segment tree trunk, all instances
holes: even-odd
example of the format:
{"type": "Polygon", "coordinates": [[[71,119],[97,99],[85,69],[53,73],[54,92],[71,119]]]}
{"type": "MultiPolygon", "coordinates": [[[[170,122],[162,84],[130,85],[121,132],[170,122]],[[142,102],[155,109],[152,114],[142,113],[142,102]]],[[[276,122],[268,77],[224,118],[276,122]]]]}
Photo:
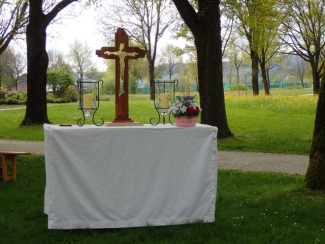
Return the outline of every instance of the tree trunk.
{"type": "Polygon", "coordinates": [[[324,64],[318,102],[316,113],[315,124],[312,143],[311,145],[309,157],[309,164],[305,178],[304,182],[309,189],[316,190],[321,190],[325,191],[325,66],[324,64]]]}
{"type": "Polygon", "coordinates": [[[269,89],[269,91],[271,87],[270,86],[270,76],[269,72],[270,74],[269,70],[271,69],[267,68],[266,70],[267,82],[269,89]]]}
{"type": "Polygon", "coordinates": [[[222,60],[222,44],[221,37],[220,16],[219,1],[213,1],[199,0],[198,4],[200,8],[198,13],[196,13],[187,0],[173,0],[178,10],[185,22],[191,30],[193,34],[197,51],[198,78],[199,82],[200,105],[202,109],[201,118],[201,123],[219,127],[218,128],[218,138],[223,138],[232,137],[233,135],[228,126],[225,105],[223,85],[222,60]]]}
{"type": "Polygon", "coordinates": [[[301,81],[302,88],[304,88],[303,79],[299,80],[301,81]]]}
{"type": "Polygon", "coordinates": [[[223,79],[221,62],[221,41],[217,34],[213,35],[210,33],[217,33],[217,29],[212,31],[209,27],[202,27],[200,30],[200,37],[196,38],[196,42],[198,63],[199,88],[200,98],[200,103],[202,110],[201,119],[201,123],[206,124],[213,125],[218,127],[218,137],[223,138],[233,136],[228,127],[225,106],[223,84],[223,79]],[[219,46],[220,48],[212,48],[215,46],[219,46]]]}
{"type": "Polygon", "coordinates": [[[313,79],[313,93],[316,94],[314,95],[319,94],[320,84],[320,80],[319,82],[320,76],[318,72],[318,70],[315,64],[311,64],[313,79]]]}
{"type": "Polygon", "coordinates": [[[53,7],[53,8],[46,16],[43,12],[42,6],[43,4],[43,0],[29,0],[29,23],[27,26],[26,34],[27,48],[27,103],[25,116],[20,126],[48,123],[50,123],[47,114],[46,86],[47,82],[47,76],[46,74],[49,60],[46,50],[46,29],[50,22],[55,18],[57,14],[67,6],[76,0],[63,0],[53,7]]]}
{"type": "Polygon", "coordinates": [[[46,73],[48,65],[48,56],[46,50],[46,28],[47,26],[44,22],[44,17],[42,9],[42,1],[39,0],[30,1],[29,15],[30,17],[26,32],[27,50],[27,103],[25,117],[20,126],[37,124],[50,123],[47,114],[46,89],[47,78],[46,77],[46,73]]]}
{"type": "Polygon", "coordinates": [[[264,87],[265,95],[270,95],[268,82],[267,80],[267,76],[266,72],[265,63],[266,62],[262,61],[261,60],[260,65],[262,78],[264,87]]]}
{"type": "Polygon", "coordinates": [[[252,81],[253,95],[259,95],[258,77],[258,56],[255,51],[252,50],[251,52],[252,70],[252,81]]]}
{"type": "Polygon", "coordinates": [[[148,60],[149,66],[149,72],[150,88],[150,100],[155,100],[155,92],[154,75],[154,62],[152,60],[148,60]]]}

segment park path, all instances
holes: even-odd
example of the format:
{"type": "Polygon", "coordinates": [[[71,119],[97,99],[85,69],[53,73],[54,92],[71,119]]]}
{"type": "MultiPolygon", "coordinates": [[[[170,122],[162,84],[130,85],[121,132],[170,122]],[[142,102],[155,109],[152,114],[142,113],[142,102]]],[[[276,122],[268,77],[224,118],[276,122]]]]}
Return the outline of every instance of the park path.
{"type": "MultiPolygon", "coordinates": [[[[235,169],[245,171],[251,171],[272,172],[285,173],[291,175],[305,175],[308,166],[309,158],[308,156],[298,155],[275,154],[271,153],[234,152],[235,151],[218,151],[218,169],[235,169]]],[[[33,154],[40,155],[44,154],[44,141],[31,141],[9,140],[0,140],[0,151],[25,151],[30,152],[33,154]]]]}

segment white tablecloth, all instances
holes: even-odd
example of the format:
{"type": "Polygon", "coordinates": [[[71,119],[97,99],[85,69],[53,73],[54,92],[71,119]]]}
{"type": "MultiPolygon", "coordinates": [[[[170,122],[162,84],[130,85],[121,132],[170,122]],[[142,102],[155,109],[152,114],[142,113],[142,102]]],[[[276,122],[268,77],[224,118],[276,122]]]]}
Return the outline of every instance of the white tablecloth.
{"type": "Polygon", "coordinates": [[[171,125],[118,127],[94,126],[90,125],[66,127],[44,124],[45,142],[46,182],[44,210],[48,217],[48,229],[110,228],[131,227],[137,226],[183,224],[199,220],[206,222],[215,222],[215,207],[217,188],[217,127],[198,124],[195,128],[181,128],[171,125]]]}

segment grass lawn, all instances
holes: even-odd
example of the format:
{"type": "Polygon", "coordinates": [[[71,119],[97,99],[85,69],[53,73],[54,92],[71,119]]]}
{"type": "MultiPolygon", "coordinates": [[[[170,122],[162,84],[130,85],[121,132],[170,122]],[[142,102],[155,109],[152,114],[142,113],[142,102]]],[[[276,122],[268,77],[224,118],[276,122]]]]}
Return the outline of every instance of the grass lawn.
{"type": "Polygon", "coordinates": [[[244,244],[251,243],[325,243],[325,225],[324,221],[325,194],[321,192],[312,192],[304,188],[302,183],[303,177],[266,173],[245,173],[229,170],[219,170],[218,187],[218,193],[216,205],[216,222],[207,224],[201,223],[173,226],[117,229],[89,230],[47,230],[47,215],[43,214],[44,200],[45,179],[44,156],[20,156],[17,168],[17,180],[4,183],[0,183],[0,224],[1,244],[51,243],[55,244],[60,243],[107,243],[118,244],[155,243],[178,244],[199,243],[203,244],[214,243],[240,243],[244,244]]]}
{"type": "MultiPolygon", "coordinates": [[[[310,96],[312,89],[282,89],[280,90],[272,89],[271,94],[276,93],[270,96],[261,95],[257,97],[243,93],[242,91],[239,97],[237,92],[226,92],[225,95],[227,116],[229,127],[236,137],[229,139],[218,141],[218,150],[234,150],[308,155],[311,142],[316,110],[317,96],[310,96]]],[[[29,140],[38,140],[42,141],[44,137],[42,126],[26,127],[18,127],[25,115],[25,109],[0,111],[0,139],[29,140]]],[[[148,95],[130,95],[130,108],[129,110],[130,118],[138,122],[149,124],[152,117],[153,123],[157,123],[158,115],[154,107],[153,101],[150,101],[148,95]]],[[[51,123],[55,124],[66,123],[77,124],[77,120],[81,118],[82,113],[77,108],[77,103],[71,103],[67,104],[48,104],[48,116],[51,123]]],[[[110,96],[110,101],[100,102],[100,106],[94,119],[101,118],[108,122],[112,121],[115,116],[114,96],[110,96]]],[[[85,124],[92,124],[92,120],[88,117],[85,124]]]]}
{"type": "MultiPolygon", "coordinates": [[[[47,230],[47,215],[43,214],[44,206],[45,172],[43,156],[32,156],[19,156],[17,167],[17,181],[0,182],[0,244],[19,243],[67,243],[107,243],[111,244],[160,243],[177,244],[200,243],[205,244],[240,243],[244,244],[251,243],[325,243],[325,193],[308,191],[303,184],[303,177],[270,173],[244,172],[229,170],[219,170],[216,209],[216,222],[207,224],[199,223],[174,226],[94,230],[47,230]]],[[[312,90],[304,89],[283,91],[272,89],[269,97],[262,95],[255,97],[242,92],[240,96],[235,92],[226,92],[226,105],[228,121],[231,130],[235,134],[235,138],[218,140],[218,150],[234,150],[301,154],[308,155],[311,142],[316,108],[317,97],[307,95],[312,90]]],[[[43,140],[43,126],[27,127],[18,127],[25,114],[25,109],[0,111],[0,139],[43,140]]],[[[148,100],[148,95],[130,95],[130,116],[133,120],[148,124],[150,119],[158,117],[152,101],[148,100]]],[[[76,124],[81,115],[76,103],[48,105],[48,113],[50,121],[55,124],[66,123],[76,124]]],[[[96,117],[109,121],[114,119],[114,98],[107,102],[101,102],[96,117]]],[[[91,119],[87,119],[86,124],[92,124],[91,119]]]]}

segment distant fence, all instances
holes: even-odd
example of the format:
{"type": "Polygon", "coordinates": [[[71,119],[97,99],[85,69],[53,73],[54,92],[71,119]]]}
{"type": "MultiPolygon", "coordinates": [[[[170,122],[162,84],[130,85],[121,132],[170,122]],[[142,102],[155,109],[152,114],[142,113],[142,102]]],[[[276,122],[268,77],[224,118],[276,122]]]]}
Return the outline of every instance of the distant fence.
{"type": "MultiPolygon", "coordinates": [[[[287,88],[295,86],[302,86],[301,83],[287,82],[281,82],[283,83],[277,82],[279,83],[270,83],[270,88],[287,88]]],[[[230,85],[228,84],[224,84],[223,86],[225,90],[226,90],[230,89],[230,85]]],[[[264,89],[264,85],[263,83],[259,83],[258,85],[259,89],[264,89]]],[[[252,84],[250,83],[245,85],[250,89],[252,89],[252,84]]],[[[308,87],[308,83],[304,82],[303,84],[305,89],[306,88],[308,87]]],[[[235,83],[231,85],[234,86],[235,84],[235,83]]]]}
{"type": "MultiPolygon", "coordinates": [[[[270,83],[270,88],[287,88],[297,86],[302,86],[301,83],[289,82],[281,82],[276,83],[270,83]]],[[[137,93],[142,94],[149,94],[150,92],[150,88],[148,87],[141,87],[137,89],[137,93]]],[[[230,89],[230,85],[228,84],[223,84],[224,90],[228,90],[230,89]]],[[[264,89],[264,85],[263,83],[259,83],[258,85],[259,89],[264,89]]],[[[191,88],[192,91],[196,91],[197,89],[197,85],[192,85],[191,88]]],[[[304,82],[304,84],[303,82],[304,88],[309,88],[308,83],[304,82]]],[[[252,89],[252,84],[250,83],[245,85],[250,89],[252,89]]],[[[235,83],[231,85],[234,86],[235,84],[235,83]]]]}
{"type": "Polygon", "coordinates": [[[141,87],[137,89],[137,93],[142,94],[149,94],[150,92],[150,88],[148,87],[141,87]]]}

